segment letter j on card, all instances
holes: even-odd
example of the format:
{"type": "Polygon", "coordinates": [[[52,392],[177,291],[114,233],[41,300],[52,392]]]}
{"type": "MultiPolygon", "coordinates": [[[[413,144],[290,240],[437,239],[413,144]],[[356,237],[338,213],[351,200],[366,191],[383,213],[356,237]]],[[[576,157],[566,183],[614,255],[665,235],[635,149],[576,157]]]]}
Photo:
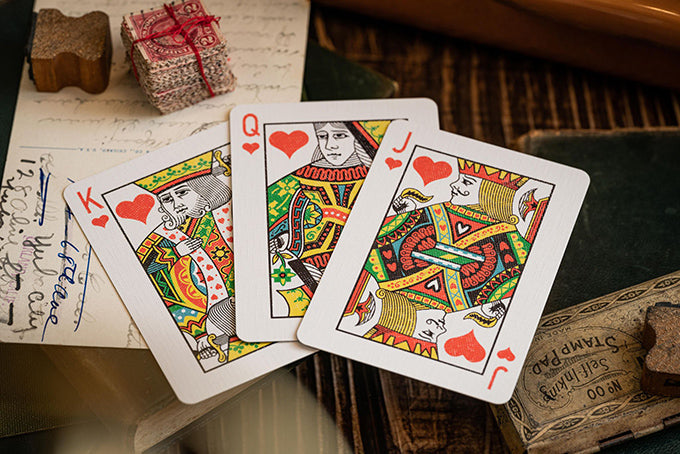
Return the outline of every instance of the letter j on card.
{"type": "Polygon", "coordinates": [[[448,133],[427,131],[410,122],[396,121],[389,126],[349,218],[297,333],[302,343],[494,403],[505,403],[511,396],[590,180],[586,174],[579,170],[448,133]]]}
{"type": "Polygon", "coordinates": [[[438,125],[438,115],[435,103],[426,99],[396,99],[390,100],[316,102],[237,106],[230,115],[234,169],[234,230],[235,236],[236,330],[241,338],[251,341],[296,340],[295,333],[324,272],[368,172],[387,127],[393,120],[404,119],[436,129],[438,125]]]}

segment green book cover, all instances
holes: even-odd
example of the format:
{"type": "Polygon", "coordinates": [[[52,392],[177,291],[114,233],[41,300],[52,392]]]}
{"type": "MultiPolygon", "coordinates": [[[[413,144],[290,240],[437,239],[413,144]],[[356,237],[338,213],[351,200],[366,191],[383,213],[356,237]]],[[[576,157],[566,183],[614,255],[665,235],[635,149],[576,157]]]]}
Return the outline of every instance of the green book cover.
{"type": "Polygon", "coordinates": [[[312,41],[308,41],[303,86],[303,101],[339,100],[352,99],[372,99],[393,97],[397,91],[397,83],[385,76],[366,67],[351,61],[327,49],[312,41]]]}
{"type": "Polygon", "coordinates": [[[680,215],[680,129],[595,132],[536,132],[522,137],[520,147],[523,151],[547,159],[583,169],[590,174],[591,183],[512,399],[505,405],[491,407],[512,452],[593,452],[601,450],[632,453],[677,452],[680,447],[680,400],[649,395],[641,391],[639,383],[645,352],[640,342],[646,308],[658,301],[678,300],[680,286],[680,248],[674,239],[680,215]]]}
{"type": "Polygon", "coordinates": [[[544,313],[548,313],[583,302],[675,271],[680,269],[680,247],[676,237],[680,220],[680,129],[656,129],[652,130],[626,130],[599,132],[578,131],[570,132],[534,132],[520,138],[520,148],[525,152],[542,158],[582,169],[591,176],[590,186],[550,294],[544,313]]]}

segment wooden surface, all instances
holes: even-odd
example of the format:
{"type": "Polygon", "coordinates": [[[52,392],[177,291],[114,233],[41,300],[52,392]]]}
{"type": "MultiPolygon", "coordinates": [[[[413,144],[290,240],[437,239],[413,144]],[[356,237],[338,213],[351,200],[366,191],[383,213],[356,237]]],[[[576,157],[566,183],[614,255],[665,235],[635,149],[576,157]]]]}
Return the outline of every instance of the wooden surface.
{"type": "MultiPolygon", "coordinates": [[[[534,129],[600,129],[666,127],[678,126],[680,107],[678,93],[622,80],[498,50],[325,7],[313,5],[310,27],[310,38],[348,58],[385,74],[399,82],[399,97],[430,97],[438,103],[442,129],[497,145],[514,148],[520,136],[534,129]]],[[[417,381],[325,353],[318,353],[294,368],[292,383],[275,382],[259,390],[181,441],[165,448],[169,452],[331,452],[508,453],[491,412],[485,403],[417,381]],[[322,406],[308,405],[309,399],[320,402],[322,406]]]]}
{"type": "MultiPolygon", "coordinates": [[[[583,68],[595,69],[600,72],[680,90],[680,61],[678,48],[672,44],[677,40],[668,34],[663,24],[652,17],[657,14],[675,19],[677,3],[670,9],[656,8],[650,5],[650,0],[641,3],[629,0],[613,1],[606,7],[607,0],[474,0],[375,0],[368,2],[364,0],[315,0],[321,4],[333,6],[408,25],[414,25],[460,39],[468,40],[511,51],[521,52],[539,58],[545,58],[583,68]],[[626,4],[634,5],[645,14],[636,14],[626,8],[626,4]],[[596,4],[602,9],[598,15],[596,4]],[[622,5],[614,9],[613,4],[622,5]],[[643,32],[649,28],[652,32],[643,32]]],[[[668,21],[665,26],[673,28],[668,21]]]]}
{"type": "Polygon", "coordinates": [[[375,21],[328,8],[314,8],[310,32],[323,45],[333,48],[339,53],[394,78],[400,85],[399,97],[424,96],[434,99],[439,106],[442,129],[498,145],[512,147],[518,137],[533,129],[607,129],[631,127],[677,126],[680,113],[678,93],[534,59],[388,23],[375,21]]]}
{"type": "MultiPolygon", "coordinates": [[[[515,148],[520,136],[535,129],[596,129],[677,127],[680,119],[680,99],[678,93],[588,72],[390,23],[379,21],[326,7],[313,5],[310,27],[310,38],[352,60],[385,74],[398,82],[400,97],[430,97],[438,103],[442,129],[493,144],[515,148]]],[[[155,451],[165,453],[320,453],[353,452],[359,453],[402,452],[508,453],[490,409],[485,403],[417,381],[325,353],[317,353],[274,379],[252,388],[209,418],[208,422],[185,432],[180,439],[159,447],[155,451]]],[[[107,452],[101,449],[89,452],[107,452]]]]}
{"type": "MultiPolygon", "coordinates": [[[[439,106],[442,129],[494,144],[514,148],[520,136],[535,129],[596,129],[677,127],[680,120],[680,98],[678,93],[584,71],[386,22],[379,21],[326,7],[313,5],[310,27],[310,38],[352,60],[385,74],[398,82],[400,97],[424,96],[434,99],[439,106]]],[[[417,452],[508,453],[489,408],[485,403],[423,383],[324,353],[318,353],[294,367],[291,372],[250,390],[203,425],[185,433],[181,440],[159,447],[158,453],[252,453],[417,452]]],[[[10,79],[9,72],[2,76],[7,89],[0,93],[3,105],[15,105],[17,79],[10,79]]],[[[6,45],[7,58],[20,59],[21,40],[6,45]]],[[[12,115],[0,118],[2,142],[6,143],[12,115]]],[[[27,27],[18,21],[0,32],[1,36],[11,36],[12,27],[27,27]]],[[[41,451],[57,450],[50,440],[41,451]]],[[[33,443],[23,452],[35,452],[37,444],[33,443]]],[[[18,1],[9,3],[15,9],[26,4],[18,1]]]]}
{"type": "MultiPolygon", "coordinates": [[[[379,21],[326,7],[313,6],[310,27],[310,38],[348,58],[396,79],[400,87],[397,97],[432,97],[439,106],[442,129],[498,145],[514,148],[520,136],[534,129],[595,129],[677,127],[680,119],[680,100],[678,93],[588,72],[390,23],[379,21]]],[[[484,403],[449,391],[325,353],[318,353],[290,369],[290,373],[252,388],[209,419],[207,423],[184,433],[181,439],[159,447],[156,451],[166,453],[266,453],[405,452],[508,453],[507,449],[488,406],[484,403]]]]}

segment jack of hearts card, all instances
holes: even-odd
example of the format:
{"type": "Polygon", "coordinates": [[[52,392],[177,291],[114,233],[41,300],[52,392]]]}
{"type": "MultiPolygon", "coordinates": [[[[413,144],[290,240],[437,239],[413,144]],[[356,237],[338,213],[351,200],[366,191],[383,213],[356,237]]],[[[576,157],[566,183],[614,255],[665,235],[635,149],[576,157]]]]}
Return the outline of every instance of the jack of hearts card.
{"type": "Polygon", "coordinates": [[[273,344],[261,342],[249,343],[237,338],[235,329],[233,232],[231,210],[232,193],[231,184],[232,169],[227,125],[223,124],[124,164],[70,185],[65,191],[64,197],[180,401],[194,403],[237,386],[313,352],[296,342],[273,344]]]}
{"type": "Polygon", "coordinates": [[[495,403],[509,400],[589,183],[588,175],[579,170],[448,133],[424,131],[407,122],[394,122],[388,129],[339,243],[297,334],[302,343],[495,403]]]}
{"type": "Polygon", "coordinates": [[[344,101],[238,106],[230,113],[235,173],[233,181],[235,195],[234,210],[235,223],[236,293],[237,330],[240,337],[252,341],[296,340],[295,332],[322,276],[376,153],[387,126],[394,119],[408,119],[435,129],[438,125],[438,115],[435,103],[426,99],[394,99],[388,100],[344,101]]]}

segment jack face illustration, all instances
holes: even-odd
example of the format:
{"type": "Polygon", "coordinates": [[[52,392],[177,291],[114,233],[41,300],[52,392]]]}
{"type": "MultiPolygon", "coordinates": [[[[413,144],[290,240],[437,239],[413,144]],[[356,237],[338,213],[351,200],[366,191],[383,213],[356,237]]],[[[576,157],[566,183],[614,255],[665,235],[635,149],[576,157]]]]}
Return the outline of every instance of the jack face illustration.
{"type": "Polygon", "coordinates": [[[440,131],[433,131],[405,121],[394,121],[387,131],[334,256],[295,335],[303,344],[500,405],[511,397],[558,266],[588,186],[588,177],[583,171],[440,131]]]}
{"type": "Polygon", "coordinates": [[[450,202],[453,204],[464,205],[471,205],[479,202],[479,193],[480,185],[482,180],[479,178],[464,174],[460,174],[460,177],[450,184],[451,190],[451,198],[450,202]]]}
{"type": "MultiPolygon", "coordinates": [[[[523,189],[530,179],[459,158],[455,163],[458,174],[451,176],[449,201],[434,203],[433,197],[423,193],[424,188],[407,187],[398,191],[393,201],[391,212],[384,220],[345,310],[339,328],[378,342],[394,346],[435,359],[441,359],[436,342],[449,329],[450,314],[460,312],[466,315],[455,319],[474,322],[475,329],[493,328],[504,316],[520,277],[548,199],[534,200],[535,186],[523,189]],[[360,325],[369,327],[361,332],[360,325]]],[[[435,163],[428,158],[420,163],[420,171],[435,163]]],[[[439,162],[449,173],[453,173],[453,166],[439,162]]],[[[475,355],[476,361],[481,361],[482,357],[475,355]]],[[[418,157],[414,168],[418,169],[418,157]]]]}

